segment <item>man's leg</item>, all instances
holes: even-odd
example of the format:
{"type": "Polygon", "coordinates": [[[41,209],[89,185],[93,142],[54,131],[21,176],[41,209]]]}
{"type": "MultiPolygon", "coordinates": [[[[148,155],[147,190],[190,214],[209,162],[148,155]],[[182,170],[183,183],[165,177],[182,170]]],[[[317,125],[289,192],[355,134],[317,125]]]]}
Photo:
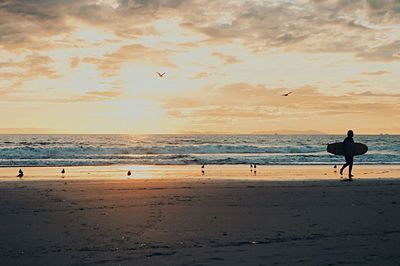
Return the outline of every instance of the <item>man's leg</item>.
{"type": "Polygon", "coordinates": [[[343,171],[349,164],[346,162],[342,167],[340,170],[340,175],[343,175],[343,171]]]}
{"type": "Polygon", "coordinates": [[[353,157],[351,157],[351,159],[349,161],[349,179],[351,179],[353,175],[352,174],[353,161],[353,157]]]}
{"type": "MultiPolygon", "coordinates": [[[[343,171],[346,167],[350,165],[352,166],[352,156],[345,155],[345,158],[346,162],[342,167],[340,170],[340,175],[343,175],[343,171]]],[[[351,169],[348,171],[351,172],[351,169]]]]}

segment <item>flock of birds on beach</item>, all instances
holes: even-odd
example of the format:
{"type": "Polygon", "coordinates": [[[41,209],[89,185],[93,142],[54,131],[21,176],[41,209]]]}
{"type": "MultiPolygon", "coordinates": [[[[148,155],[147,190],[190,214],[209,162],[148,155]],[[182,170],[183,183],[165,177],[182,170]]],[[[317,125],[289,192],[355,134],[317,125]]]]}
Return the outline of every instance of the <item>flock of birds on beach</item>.
{"type": "MultiPolygon", "coordinates": [[[[18,174],[16,177],[22,178],[24,175],[24,173],[22,169],[19,169],[18,174]]],[[[66,172],[64,168],[63,168],[60,173],[62,174],[62,177],[65,177],[66,172]]],[[[127,176],[131,176],[132,174],[133,173],[129,170],[128,169],[127,176]]],[[[204,165],[201,167],[204,168],[204,165]]]]}
{"type": "MultiPolygon", "coordinates": [[[[19,169],[18,174],[16,177],[22,178],[24,175],[24,173],[22,169],[19,169]]],[[[253,168],[255,173],[256,171],[256,167],[258,167],[254,164],[250,164],[251,171],[253,171],[253,168]]],[[[204,163],[201,167],[201,171],[204,176],[205,173],[205,167],[204,163]]],[[[66,172],[64,168],[63,168],[60,173],[61,173],[63,178],[65,177],[66,172]]],[[[131,176],[132,175],[132,171],[128,169],[127,176],[131,176]]]]}
{"type": "MultiPolygon", "coordinates": [[[[257,167],[257,165],[255,164],[250,164],[250,171],[255,175],[256,175],[257,167]]],[[[19,169],[18,174],[16,177],[22,178],[24,175],[24,173],[22,169],[19,169]]],[[[203,176],[205,173],[205,164],[204,164],[202,165],[201,166],[201,172],[203,176]]],[[[64,178],[66,173],[66,172],[65,168],[63,168],[60,173],[62,174],[62,178],[64,178]]],[[[128,170],[126,174],[127,176],[131,176],[132,175],[132,171],[130,170],[128,170]]],[[[336,173],[337,164],[336,166],[336,164],[332,167],[336,170],[334,172],[336,173]]]]}
{"type": "MultiPolygon", "coordinates": [[[[255,164],[250,164],[250,171],[255,174],[256,174],[257,169],[257,165],[255,164]]],[[[19,169],[18,174],[16,177],[22,178],[24,175],[24,173],[22,169],[19,169]]],[[[205,164],[204,164],[202,165],[201,166],[201,172],[203,176],[205,173],[205,164]]],[[[65,168],[63,168],[60,173],[62,174],[62,178],[64,178],[66,173],[66,172],[65,168]]],[[[129,169],[126,175],[129,176],[133,175],[132,174],[132,171],[130,170],[129,169]]],[[[336,170],[334,172],[336,173],[337,166],[336,164],[332,167],[336,170]]]]}
{"type": "MultiPolygon", "coordinates": [[[[18,174],[16,177],[22,178],[24,175],[24,173],[22,169],[19,169],[18,174]]],[[[64,178],[64,175],[66,172],[64,168],[63,168],[60,173],[63,175],[64,178]]]]}

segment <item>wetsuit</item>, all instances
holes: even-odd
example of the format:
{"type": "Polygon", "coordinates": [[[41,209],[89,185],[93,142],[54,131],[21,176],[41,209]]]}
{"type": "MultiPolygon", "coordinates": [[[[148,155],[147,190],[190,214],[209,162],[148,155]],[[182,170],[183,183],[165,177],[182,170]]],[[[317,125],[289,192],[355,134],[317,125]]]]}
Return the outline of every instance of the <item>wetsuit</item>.
{"type": "Polygon", "coordinates": [[[348,165],[353,164],[354,150],[354,141],[352,137],[346,137],[344,141],[343,140],[343,145],[345,156],[346,164],[348,165]]]}

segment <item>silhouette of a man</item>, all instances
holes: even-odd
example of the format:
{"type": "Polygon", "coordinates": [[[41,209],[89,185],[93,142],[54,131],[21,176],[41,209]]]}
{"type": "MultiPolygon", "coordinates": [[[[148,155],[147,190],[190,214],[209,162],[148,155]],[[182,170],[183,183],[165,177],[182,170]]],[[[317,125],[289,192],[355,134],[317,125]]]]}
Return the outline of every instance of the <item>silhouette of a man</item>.
{"type": "Polygon", "coordinates": [[[352,130],[349,130],[347,133],[347,137],[345,138],[343,142],[344,154],[346,162],[342,167],[340,170],[340,174],[342,175],[343,174],[343,170],[348,166],[349,166],[349,180],[352,180],[353,175],[351,174],[352,172],[353,163],[354,151],[354,142],[353,138],[354,134],[352,130]]]}

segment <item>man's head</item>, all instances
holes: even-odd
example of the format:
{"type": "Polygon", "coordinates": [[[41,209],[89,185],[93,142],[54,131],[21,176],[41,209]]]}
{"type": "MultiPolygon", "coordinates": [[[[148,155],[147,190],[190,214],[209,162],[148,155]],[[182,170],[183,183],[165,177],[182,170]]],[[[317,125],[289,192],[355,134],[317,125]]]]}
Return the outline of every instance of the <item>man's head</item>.
{"type": "Polygon", "coordinates": [[[353,137],[354,135],[353,131],[351,130],[350,129],[347,133],[348,138],[349,137],[353,137]]]}

